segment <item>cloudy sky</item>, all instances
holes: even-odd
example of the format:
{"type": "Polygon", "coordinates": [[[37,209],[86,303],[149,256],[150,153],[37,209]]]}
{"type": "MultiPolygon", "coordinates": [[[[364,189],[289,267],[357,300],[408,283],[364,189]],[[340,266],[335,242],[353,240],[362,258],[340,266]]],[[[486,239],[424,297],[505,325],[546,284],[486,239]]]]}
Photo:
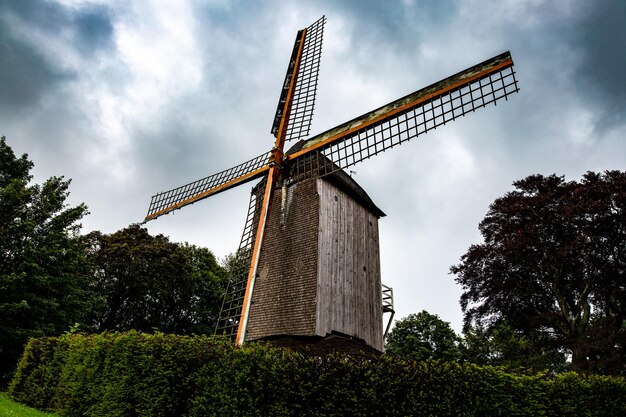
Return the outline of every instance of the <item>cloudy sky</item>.
{"type": "MultiPolygon", "coordinates": [[[[477,227],[493,199],[512,189],[511,182],[531,174],[558,174],[575,181],[587,170],[626,169],[626,3],[622,0],[512,0],[294,1],[278,0],[254,1],[0,0],[0,132],[17,153],[27,153],[35,163],[35,182],[59,174],[72,179],[70,203],[86,202],[91,214],[84,219],[82,231],[100,230],[108,234],[143,219],[151,195],[225,169],[269,150],[274,141],[269,132],[296,31],[326,14],[327,20],[316,109],[311,134],[318,133],[504,51],[512,52],[521,91],[506,102],[480,111],[353,167],[355,178],[388,216],[380,220],[382,280],[394,288],[397,318],[426,309],[461,329],[462,314],[458,302],[461,291],[447,271],[473,243],[481,242],[477,227]]],[[[220,258],[234,251],[239,242],[251,186],[247,184],[146,224],[149,231],[210,248],[220,258]]]]}

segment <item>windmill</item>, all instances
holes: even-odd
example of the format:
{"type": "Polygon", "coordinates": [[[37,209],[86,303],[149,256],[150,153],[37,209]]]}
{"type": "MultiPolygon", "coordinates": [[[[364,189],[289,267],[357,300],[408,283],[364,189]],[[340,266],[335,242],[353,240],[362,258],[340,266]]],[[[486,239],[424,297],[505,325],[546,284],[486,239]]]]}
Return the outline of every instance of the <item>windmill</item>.
{"type": "Polygon", "coordinates": [[[250,181],[261,179],[252,190],[246,222],[215,332],[231,336],[237,345],[255,339],[296,336],[317,338],[337,334],[358,338],[374,349],[382,350],[382,320],[383,302],[381,292],[377,219],[385,215],[344,169],[476,110],[501,100],[518,91],[512,59],[508,51],[308,139],[315,100],[325,21],[324,16],[307,28],[298,30],[271,130],[276,142],[270,151],[224,171],[153,196],[145,222],[250,181]],[[297,141],[288,151],[283,150],[288,141],[297,141]]]}

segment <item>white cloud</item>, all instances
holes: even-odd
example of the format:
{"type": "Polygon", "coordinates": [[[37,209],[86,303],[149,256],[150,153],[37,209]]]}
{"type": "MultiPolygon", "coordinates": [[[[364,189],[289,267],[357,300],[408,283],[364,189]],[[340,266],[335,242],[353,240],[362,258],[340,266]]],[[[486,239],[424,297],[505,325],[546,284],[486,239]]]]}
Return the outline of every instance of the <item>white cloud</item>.
{"type": "MultiPolygon", "coordinates": [[[[102,8],[113,25],[108,46],[85,54],[80,31],[69,24],[56,32],[24,16],[29,12],[0,15],[6,28],[66,78],[49,82],[20,120],[9,120],[7,138],[16,138],[45,176],[63,174],[74,179],[71,198],[88,203],[93,214],[84,222],[91,228],[108,232],[140,219],[151,193],[163,187],[194,179],[234,165],[271,147],[269,130],[295,32],[324,14],[328,16],[313,133],[324,130],[507,49],[512,49],[521,89],[509,102],[471,115],[356,166],[357,180],[388,215],[381,223],[384,280],[396,286],[398,317],[427,308],[460,329],[458,290],[446,270],[478,236],[477,225],[492,200],[508,190],[512,181],[533,173],[565,173],[572,180],[588,169],[625,169],[624,123],[599,131],[597,124],[602,111],[604,89],[578,88],[576,74],[588,58],[573,33],[590,6],[584,1],[509,0],[498,3],[472,0],[439,7],[429,2],[403,1],[412,11],[399,17],[397,9],[361,2],[268,2],[113,0],[58,0],[69,15],[102,8]]],[[[150,224],[151,231],[165,232],[175,240],[205,245],[220,255],[234,250],[240,235],[249,187],[242,187],[150,224]]],[[[590,23],[592,45],[602,45],[606,29],[590,23]]],[[[610,65],[595,54],[586,71],[610,65]]],[[[599,71],[591,81],[600,82],[605,73],[599,71]]],[[[615,56],[625,47],[615,44],[615,56]]],[[[2,60],[0,69],[14,64],[2,60]]],[[[619,85],[613,78],[607,86],[619,85]]]]}
{"type": "Polygon", "coordinates": [[[194,36],[195,20],[188,2],[164,3],[152,1],[130,3],[112,14],[114,50],[105,58],[82,64],[90,66],[90,71],[82,71],[76,85],[76,98],[84,100],[85,110],[93,126],[97,139],[91,143],[90,158],[113,182],[122,183],[135,180],[134,164],[130,154],[133,144],[133,136],[137,129],[146,132],[155,132],[167,119],[168,105],[183,95],[195,93],[202,79],[202,60],[200,50],[194,36]]]}

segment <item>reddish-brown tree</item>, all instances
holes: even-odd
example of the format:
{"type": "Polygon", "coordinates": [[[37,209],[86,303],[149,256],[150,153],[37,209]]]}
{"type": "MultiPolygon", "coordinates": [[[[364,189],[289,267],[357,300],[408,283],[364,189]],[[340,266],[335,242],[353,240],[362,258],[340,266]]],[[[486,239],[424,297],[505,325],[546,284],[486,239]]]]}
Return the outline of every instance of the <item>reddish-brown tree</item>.
{"type": "Polygon", "coordinates": [[[514,183],[515,190],[494,201],[479,227],[485,243],[472,245],[451,271],[464,289],[461,299],[466,327],[477,326],[487,329],[504,321],[512,329],[543,347],[565,350],[571,357],[572,370],[623,374],[626,370],[626,172],[608,171],[603,173],[587,172],[580,182],[566,182],[563,177],[534,175],[514,183]]]}

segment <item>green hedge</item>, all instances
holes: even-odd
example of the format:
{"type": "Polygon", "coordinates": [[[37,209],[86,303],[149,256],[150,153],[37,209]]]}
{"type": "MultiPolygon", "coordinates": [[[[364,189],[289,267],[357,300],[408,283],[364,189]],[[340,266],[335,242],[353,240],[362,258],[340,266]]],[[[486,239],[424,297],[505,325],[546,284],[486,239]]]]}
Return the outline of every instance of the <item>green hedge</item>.
{"type": "Polygon", "coordinates": [[[465,364],[430,362],[406,362],[383,355],[379,357],[336,355],[310,356],[251,342],[238,350],[221,338],[128,332],[85,336],[76,334],[30,340],[10,387],[9,394],[18,401],[37,408],[71,416],[347,416],[626,416],[626,380],[616,377],[584,376],[571,373],[554,376],[540,375],[514,375],[497,368],[465,364]]]}

